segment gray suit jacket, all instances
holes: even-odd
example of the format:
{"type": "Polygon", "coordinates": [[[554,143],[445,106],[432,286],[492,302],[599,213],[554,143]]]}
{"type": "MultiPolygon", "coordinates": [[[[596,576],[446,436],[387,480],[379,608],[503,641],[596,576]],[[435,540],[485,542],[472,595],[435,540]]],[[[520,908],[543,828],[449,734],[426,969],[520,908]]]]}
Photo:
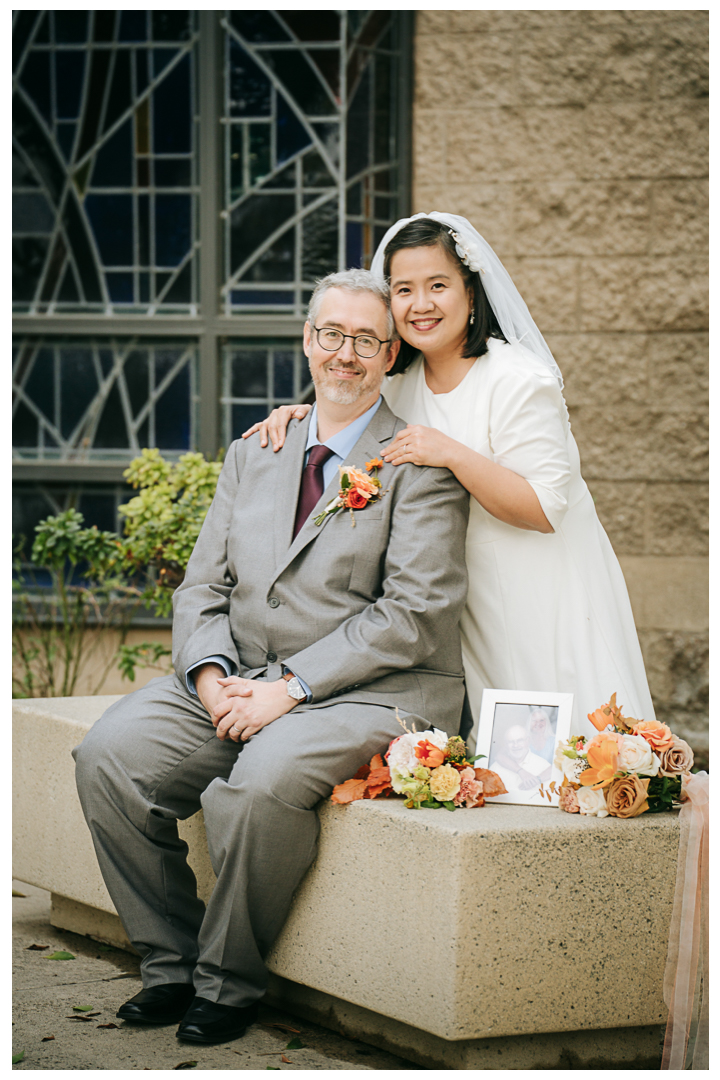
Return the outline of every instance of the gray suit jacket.
{"type": "MultiPolygon", "coordinates": [[[[316,525],[312,519],[337,493],[339,482],[332,481],[294,540],[292,536],[309,420],[291,421],[284,447],[278,454],[260,448],[258,436],[234,442],[228,450],[215,495],[181,585],[174,597],[173,661],[180,680],[189,667],[211,654],[222,654],[235,661],[242,676],[251,678],[267,671],[270,678],[279,676],[277,664],[284,663],[312,689],[314,709],[331,699],[377,703],[417,714],[450,732],[458,730],[464,692],[459,623],[468,585],[464,554],[469,495],[448,470],[437,468],[384,465],[379,474],[385,494],[379,501],[355,513],[355,528],[346,509],[316,525]]],[[[404,425],[383,402],[344,463],[363,469],[404,425]]]]}

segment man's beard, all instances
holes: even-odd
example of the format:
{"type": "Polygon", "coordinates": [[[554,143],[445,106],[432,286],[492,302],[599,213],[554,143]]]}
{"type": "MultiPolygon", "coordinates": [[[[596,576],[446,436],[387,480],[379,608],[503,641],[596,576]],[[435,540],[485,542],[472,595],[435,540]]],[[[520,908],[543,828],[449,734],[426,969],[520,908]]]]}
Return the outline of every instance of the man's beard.
{"type": "Polygon", "coordinates": [[[369,395],[379,390],[385,373],[380,372],[377,378],[371,379],[367,371],[362,375],[363,369],[358,366],[333,362],[313,366],[311,373],[312,379],[317,391],[326,399],[333,403],[347,405],[357,402],[361,397],[369,395]],[[347,384],[334,378],[327,370],[327,366],[332,366],[360,372],[362,377],[347,384]]]}

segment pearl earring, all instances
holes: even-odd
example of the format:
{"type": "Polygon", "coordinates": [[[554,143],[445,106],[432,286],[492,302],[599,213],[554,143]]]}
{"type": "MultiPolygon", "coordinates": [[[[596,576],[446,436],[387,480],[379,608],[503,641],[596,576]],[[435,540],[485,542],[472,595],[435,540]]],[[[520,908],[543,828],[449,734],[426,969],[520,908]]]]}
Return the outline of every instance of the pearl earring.
{"type": "Polygon", "coordinates": [[[473,310],[470,315],[470,320],[469,318],[470,325],[474,325],[475,321],[475,314],[473,310]]]}

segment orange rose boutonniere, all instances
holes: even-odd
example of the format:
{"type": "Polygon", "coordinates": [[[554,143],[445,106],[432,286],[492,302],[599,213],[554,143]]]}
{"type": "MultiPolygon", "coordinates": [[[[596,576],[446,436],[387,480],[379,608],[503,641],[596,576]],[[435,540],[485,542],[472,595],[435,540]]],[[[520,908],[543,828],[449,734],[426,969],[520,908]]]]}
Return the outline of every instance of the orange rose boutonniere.
{"type": "Polygon", "coordinates": [[[368,505],[379,500],[382,486],[377,476],[378,471],[384,463],[376,458],[366,463],[367,473],[353,466],[340,466],[340,489],[337,497],[331,501],[319,515],[314,518],[314,523],[319,526],[325,518],[345,509],[349,510],[353,527],[355,526],[354,511],[362,509],[368,505]]]}

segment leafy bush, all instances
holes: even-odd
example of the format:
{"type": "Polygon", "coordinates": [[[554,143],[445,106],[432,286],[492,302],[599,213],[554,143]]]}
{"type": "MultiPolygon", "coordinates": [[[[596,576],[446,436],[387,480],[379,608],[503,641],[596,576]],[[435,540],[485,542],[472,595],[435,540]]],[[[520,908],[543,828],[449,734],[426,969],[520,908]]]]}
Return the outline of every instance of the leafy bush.
{"type": "Polygon", "coordinates": [[[216,488],[222,461],[206,461],[201,453],[185,453],[175,465],[164,460],[157,449],[145,449],[123,474],[140,493],[119,508],[125,519],[125,536],[84,527],[83,515],[72,509],[39,522],[30,558],[35,567],[48,569],[51,580],[50,589],[39,585],[33,573],[22,569],[22,542],[15,553],[13,620],[13,696],[72,696],[81,671],[98,656],[102,630],[115,630],[119,636],[117,647],[103,664],[93,692],[97,692],[114,664],[132,682],[137,667],[159,666],[170,651],[158,643],[126,644],[126,636],[140,603],[164,616],[172,611],[172,594],[181,581],[216,488]]]}
{"type": "MultiPolygon", "coordinates": [[[[108,628],[118,631],[123,643],[134,612],[141,601],[142,591],[122,574],[123,545],[117,534],[83,527],[83,517],[74,508],[39,522],[31,554],[33,565],[49,570],[51,581],[50,589],[39,586],[33,572],[23,575],[21,542],[15,553],[13,620],[13,652],[14,656],[13,695],[23,697],[73,695],[82,668],[97,657],[101,639],[97,631],[108,628]],[[82,567],[82,578],[75,580],[78,567],[82,567]]],[[[105,662],[93,693],[97,692],[116,659],[117,652],[105,662]]]]}
{"type": "Polygon", "coordinates": [[[156,575],[144,594],[146,604],[154,606],[159,614],[170,614],[172,607],[172,596],[176,587],[180,584],[214,494],[222,465],[222,460],[208,461],[199,453],[186,453],[175,465],[165,461],[157,449],[146,449],[130,465],[123,475],[140,493],[119,508],[125,519],[124,564],[126,568],[136,570],[154,569],[156,575]]]}

